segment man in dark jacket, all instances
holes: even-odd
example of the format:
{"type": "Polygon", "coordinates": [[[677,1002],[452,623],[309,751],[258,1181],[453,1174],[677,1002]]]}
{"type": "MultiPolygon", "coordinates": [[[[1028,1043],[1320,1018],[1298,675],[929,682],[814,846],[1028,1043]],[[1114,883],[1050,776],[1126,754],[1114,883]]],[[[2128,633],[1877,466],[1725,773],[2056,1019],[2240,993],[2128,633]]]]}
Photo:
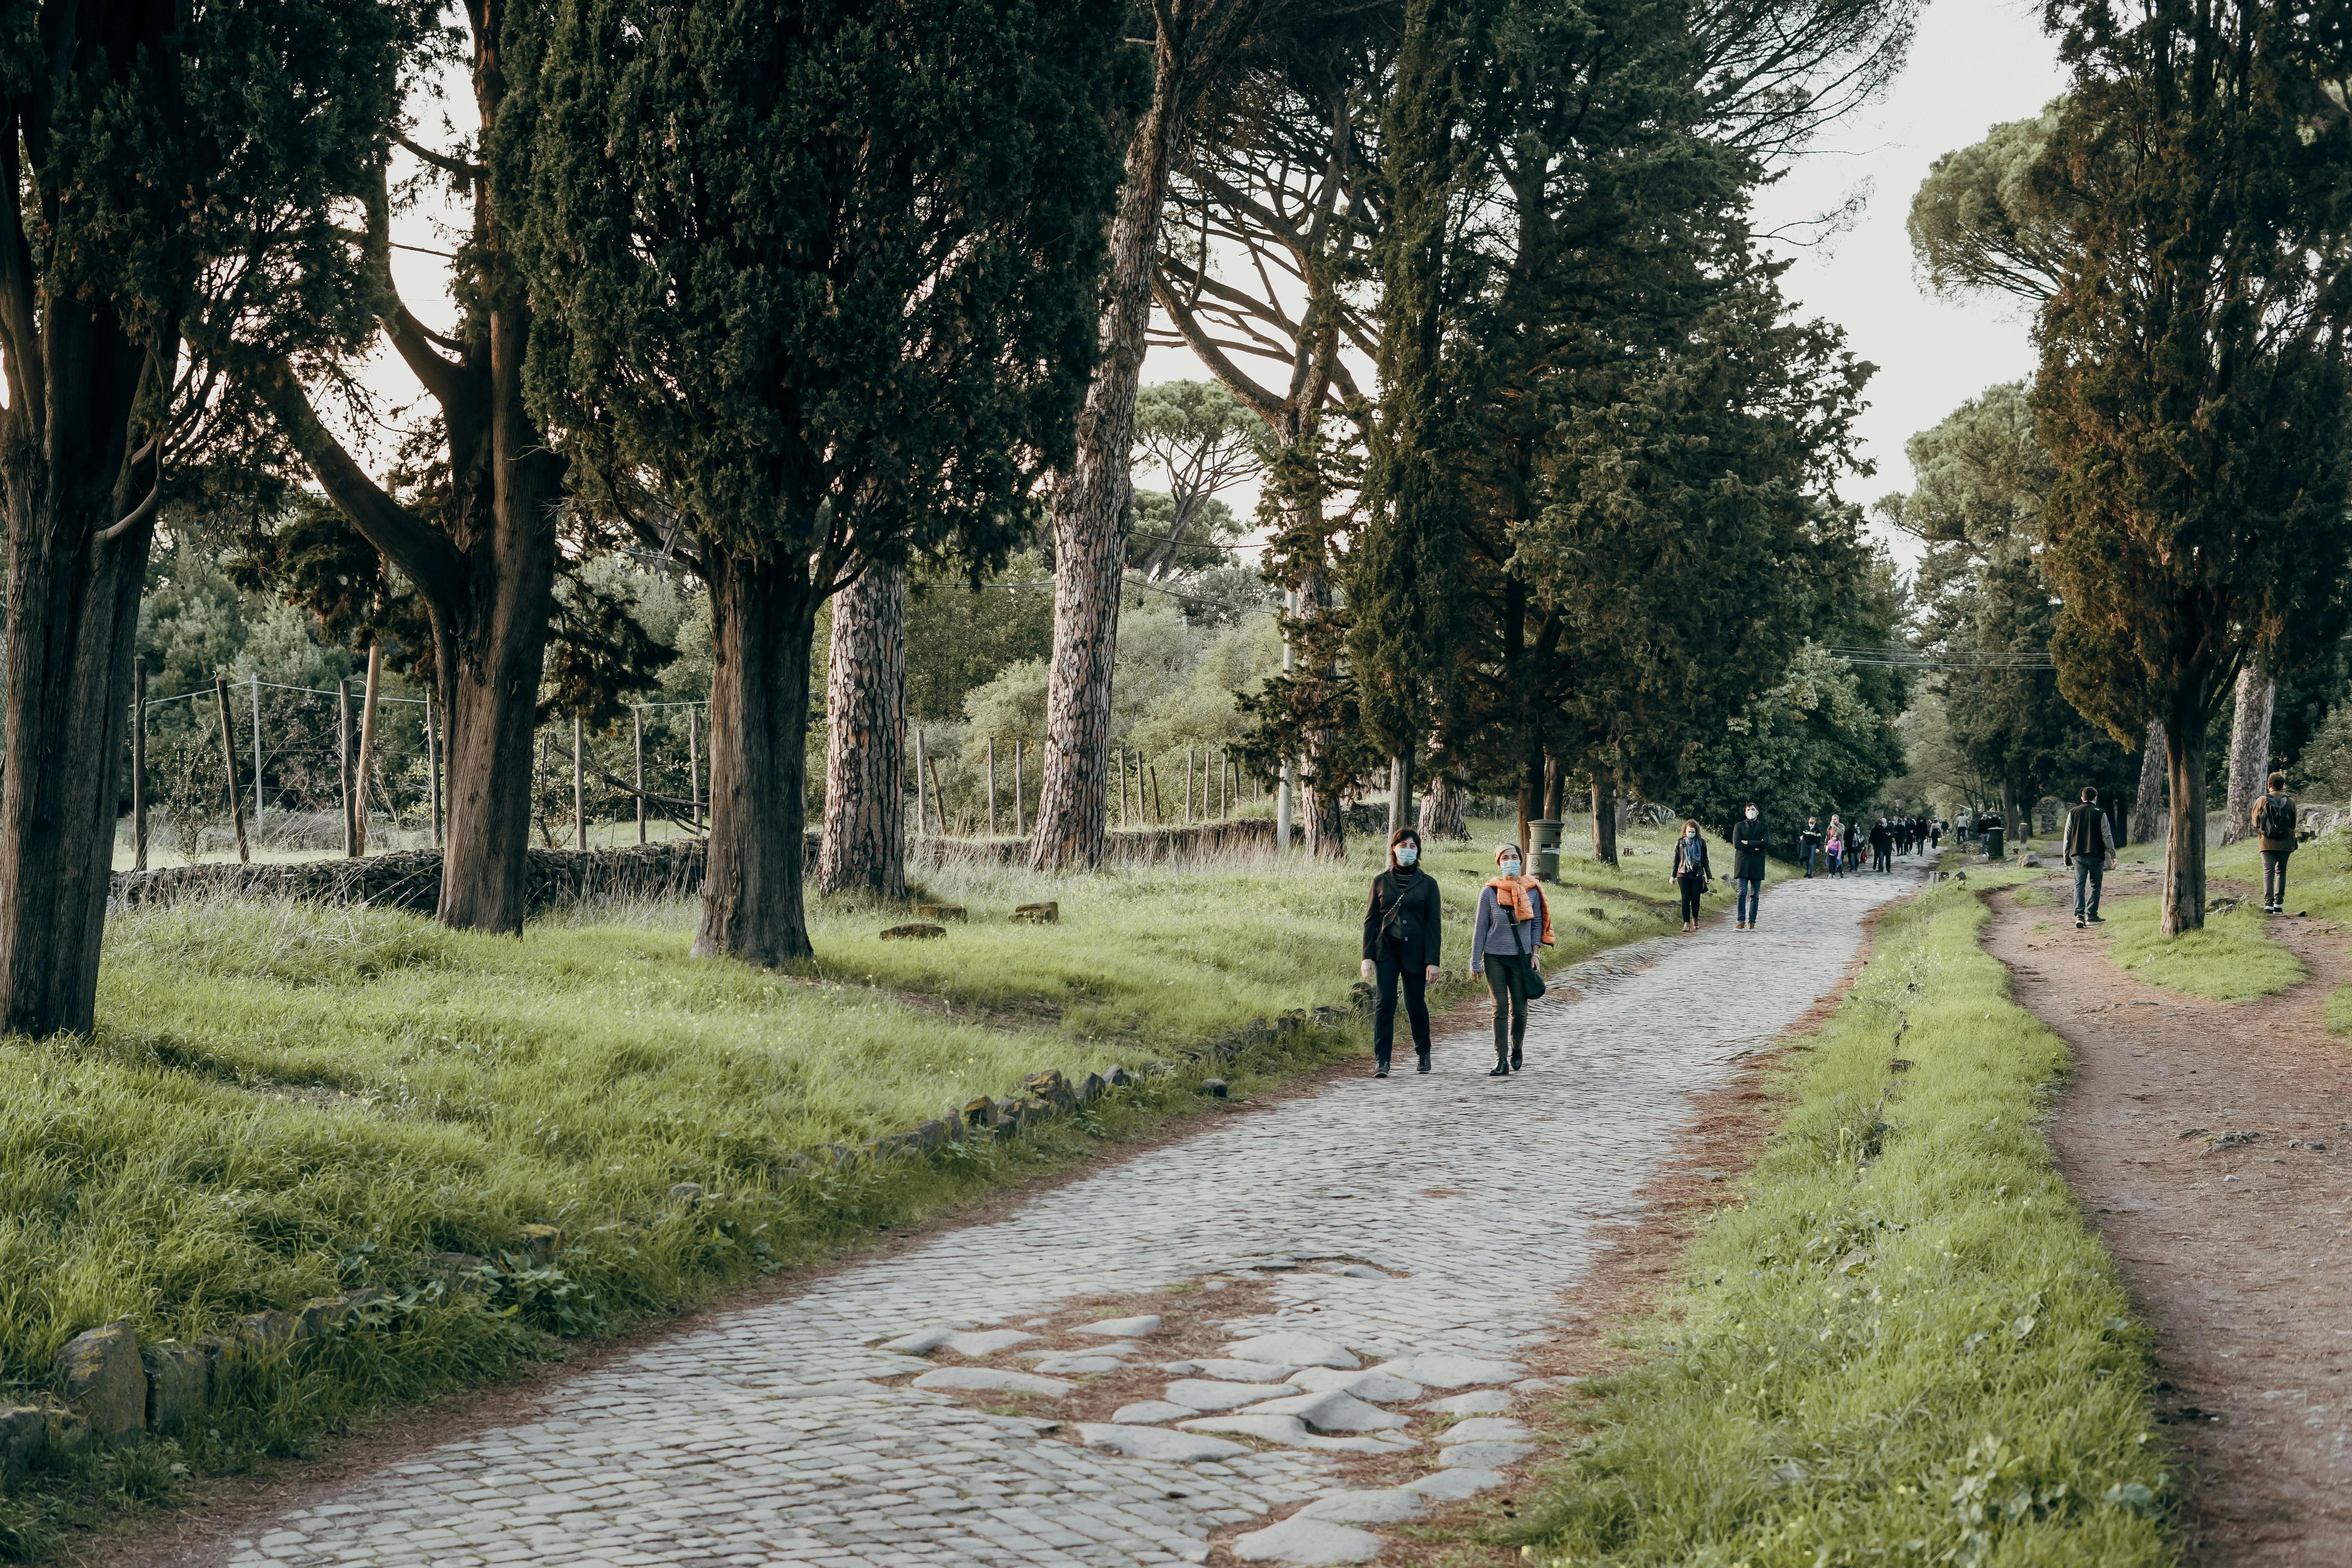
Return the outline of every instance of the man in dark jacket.
{"type": "Polygon", "coordinates": [[[1892,830],[1886,818],[1882,815],[1870,832],[1869,840],[1873,852],[1873,870],[1885,872],[1891,869],[1892,830]]]}
{"type": "Polygon", "coordinates": [[[2070,811],[2065,826],[2063,845],[2064,862],[2075,869],[2075,928],[2084,929],[2087,923],[2105,923],[2098,911],[2104,871],[2115,857],[2115,843],[2106,813],[2096,805],[2097,791],[2087,785],[2082,792],[2080,804],[2070,811]]]}
{"type": "Polygon", "coordinates": [[[1743,819],[1736,826],[1732,837],[1735,858],[1733,869],[1737,896],[1737,930],[1753,930],[1766,875],[1765,852],[1769,843],[1769,830],[1760,819],[1758,807],[1752,803],[1745,806],[1743,819]]]}
{"type": "Polygon", "coordinates": [[[1806,827],[1800,837],[1800,845],[1805,869],[1803,874],[1809,879],[1813,876],[1815,860],[1823,847],[1824,836],[1818,824],[1818,817],[1809,817],[1806,827]]]}
{"type": "Polygon", "coordinates": [[[2265,795],[2252,806],[2251,825],[2258,836],[2265,879],[2264,912],[2274,915],[2283,913],[2287,861],[2297,843],[2298,807],[2285,789],[2285,774],[2274,771],[2268,777],[2265,795]]]}

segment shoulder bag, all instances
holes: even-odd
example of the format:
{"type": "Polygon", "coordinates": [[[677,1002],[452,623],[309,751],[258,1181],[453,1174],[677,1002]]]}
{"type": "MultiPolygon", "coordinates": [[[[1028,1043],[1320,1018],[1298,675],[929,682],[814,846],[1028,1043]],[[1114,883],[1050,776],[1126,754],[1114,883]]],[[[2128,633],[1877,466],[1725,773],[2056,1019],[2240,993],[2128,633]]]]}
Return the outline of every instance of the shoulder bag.
{"type": "MultiPolygon", "coordinates": [[[[1532,963],[1526,965],[1525,984],[1525,995],[1530,1001],[1539,998],[1545,994],[1545,984],[1540,973],[1532,963]]],[[[1518,921],[1514,920],[1512,923],[1515,943],[1524,963],[1528,956],[1518,921]]]]}

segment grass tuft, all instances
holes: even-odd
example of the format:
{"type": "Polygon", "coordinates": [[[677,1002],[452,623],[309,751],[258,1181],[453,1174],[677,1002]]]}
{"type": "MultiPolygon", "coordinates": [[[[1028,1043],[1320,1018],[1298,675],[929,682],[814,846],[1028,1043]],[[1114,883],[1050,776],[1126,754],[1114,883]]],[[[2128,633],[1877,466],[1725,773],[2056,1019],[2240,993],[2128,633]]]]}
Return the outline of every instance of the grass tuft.
{"type": "Polygon", "coordinates": [[[2306,972],[2295,955],[2267,934],[2263,915],[2246,904],[2209,915],[2203,929],[2167,939],[2158,930],[2162,899],[2154,895],[2120,900],[2104,907],[2114,939],[2109,951],[2110,961],[2147,984],[2221,1002],[2243,1002],[2283,992],[2305,978],[2306,972]]]}
{"type": "Polygon", "coordinates": [[[1733,1205],[1718,1212],[1684,1260],[1689,1283],[1642,1332],[1643,1356],[1631,1371],[1591,1385],[1571,1413],[1591,1426],[1516,1538],[1543,1564],[1803,1568],[1883,1562],[2141,1566],[2177,1560],[2166,1519],[2176,1491],[2150,1422],[2151,1356],[2107,1254],[2087,1229],[2037,1127],[2068,1058],[2063,1042],[2009,998],[2005,973],[1975,942],[1985,911],[1968,889],[1953,883],[1889,910],[1855,990],[1785,1077],[1788,1115],[1733,1205]],[[1907,1073],[1889,1073],[1890,1043],[1906,1017],[1907,1073]]]}

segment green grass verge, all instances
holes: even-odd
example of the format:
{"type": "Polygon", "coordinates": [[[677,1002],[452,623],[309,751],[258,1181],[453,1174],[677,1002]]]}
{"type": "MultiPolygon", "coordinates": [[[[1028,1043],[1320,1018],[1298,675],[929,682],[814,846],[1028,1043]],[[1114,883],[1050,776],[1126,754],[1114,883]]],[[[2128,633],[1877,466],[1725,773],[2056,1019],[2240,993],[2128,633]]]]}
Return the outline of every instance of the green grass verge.
{"type": "Polygon", "coordinates": [[[2158,930],[2162,899],[2152,895],[2118,900],[2103,907],[2113,939],[2108,954],[2110,962],[2147,984],[2221,1002],[2246,1001],[2280,993],[2305,978],[2306,971],[2293,952],[2266,934],[2264,916],[2244,903],[2220,913],[2209,912],[2204,928],[2168,939],[2158,930]]]}
{"type": "Polygon", "coordinates": [[[1885,915],[1874,952],[1850,997],[1786,1074],[1789,1111],[1734,1205],[1718,1213],[1685,1259],[1689,1283],[1643,1331],[1643,1355],[1630,1371],[1591,1385],[1571,1412],[1590,1426],[1517,1536],[1541,1563],[1778,1568],[1887,1563],[2153,1565],[2175,1563],[2167,1456],[2150,1424],[2151,1358],[2108,1255],[2087,1229],[2037,1127],[2069,1059],[2060,1039],[2010,1000],[2005,973],[1975,942],[1985,910],[1969,890],[2013,879],[1995,874],[1936,888],[1885,915]],[[1916,1065],[1892,1075],[1890,1043],[1907,1016],[1899,1052],[1916,1065]]]}
{"type": "MultiPolygon", "coordinates": [[[[931,942],[878,941],[907,911],[834,900],[812,910],[816,962],[789,975],[688,956],[695,910],[686,904],[580,910],[534,923],[522,940],[448,931],[413,915],[280,903],[194,903],[120,912],[110,923],[94,1037],[0,1041],[0,1401],[28,1401],[53,1388],[55,1352],[79,1331],[127,1316],[143,1342],[220,1333],[238,1316],[368,1284],[415,1291],[445,1250],[499,1258],[526,1223],[561,1226],[566,1243],[551,1267],[508,1267],[488,1296],[445,1301],[427,1289],[383,1313],[399,1331],[352,1333],[256,1379],[195,1436],[115,1456],[64,1460],[0,1503],[0,1559],[177,1488],[182,1476],[239,1468],[388,1406],[506,1373],[522,1362],[941,1213],[1006,1181],[1067,1165],[1171,1115],[1200,1109],[1195,1071],[1158,1079],[1016,1143],[811,1177],[794,1166],[798,1151],[902,1130],[971,1096],[1011,1094],[1027,1073],[1163,1060],[1260,1016],[1343,1001],[1355,980],[1363,895],[1382,846],[1361,839],[1345,862],[1258,861],[1051,878],[991,866],[934,873],[927,895],[964,904],[972,918],[931,942]],[[1011,907],[1045,897],[1061,903],[1059,925],[1014,925],[1011,907]],[[716,1194],[691,1210],[666,1195],[681,1180],[716,1194]]],[[[1571,858],[1554,898],[1559,962],[1675,927],[1662,837],[1633,835],[1622,870],[1571,858]]],[[[1484,824],[1469,847],[1432,847],[1448,912],[1448,966],[1467,970],[1466,929],[1496,832],[1484,824]]],[[[1353,1025],[1219,1069],[1237,1093],[1363,1046],[1353,1025]]]]}

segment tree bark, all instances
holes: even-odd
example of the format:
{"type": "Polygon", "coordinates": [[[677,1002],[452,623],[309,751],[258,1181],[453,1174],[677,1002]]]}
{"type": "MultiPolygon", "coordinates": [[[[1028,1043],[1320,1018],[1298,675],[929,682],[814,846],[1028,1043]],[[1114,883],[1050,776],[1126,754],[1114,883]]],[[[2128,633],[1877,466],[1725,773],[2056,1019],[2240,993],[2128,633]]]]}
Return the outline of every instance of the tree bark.
{"type": "Polygon", "coordinates": [[[356,758],[353,767],[352,787],[353,836],[356,854],[363,857],[367,851],[368,830],[367,818],[368,781],[372,772],[382,664],[382,644],[372,641],[366,665],[356,758]]]}
{"type": "Polygon", "coordinates": [[[711,603],[714,664],[711,695],[710,814],[703,918],[692,950],[697,956],[728,956],[772,968],[812,956],[803,900],[805,750],[814,620],[824,595],[802,561],[765,562],[713,552],[703,559],[711,603]]]}
{"type": "Polygon", "coordinates": [[[1466,793],[1456,780],[1442,771],[1434,771],[1420,803],[1418,828],[1425,839],[1464,840],[1468,837],[1466,824],[1466,793]]]}
{"type": "Polygon", "coordinates": [[[2149,721],[2144,742],[2143,763],[2136,798],[2130,815],[2128,837],[2135,842],[2148,842],[2157,838],[2166,818],[2166,785],[2168,777],[2168,746],[2161,717],[2149,721]]]}
{"type": "Polygon", "coordinates": [[[2257,659],[2251,658],[2237,679],[2221,841],[2225,846],[2252,835],[2251,819],[2253,806],[2265,795],[2276,686],[2263,671],[2257,659]]]}
{"type": "Polygon", "coordinates": [[[1414,806],[1412,797],[1412,759],[1409,753],[1400,753],[1391,759],[1390,777],[1389,831],[1392,835],[1405,826],[1414,825],[1414,806]]]}
{"type": "Polygon", "coordinates": [[[2178,708],[2167,725],[2168,752],[2167,767],[2169,794],[2168,832],[2159,931],[2168,937],[2203,927],[2205,915],[2205,726],[2178,708]]]}
{"type": "Polygon", "coordinates": [[[1615,782],[1613,776],[1596,769],[1592,776],[1591,790],[1593,858],[1612,867],[1619,865],[1615,782]]]}
{"type": "Polygon", "coordinates": [[[824,826],[818,879],[821,893],[864,888],[893,901],[907,898],[903,812],[906,719],[906,572],[869,563],[835,599],[830,636],[826,710],[829,729],[824,826]]]}

